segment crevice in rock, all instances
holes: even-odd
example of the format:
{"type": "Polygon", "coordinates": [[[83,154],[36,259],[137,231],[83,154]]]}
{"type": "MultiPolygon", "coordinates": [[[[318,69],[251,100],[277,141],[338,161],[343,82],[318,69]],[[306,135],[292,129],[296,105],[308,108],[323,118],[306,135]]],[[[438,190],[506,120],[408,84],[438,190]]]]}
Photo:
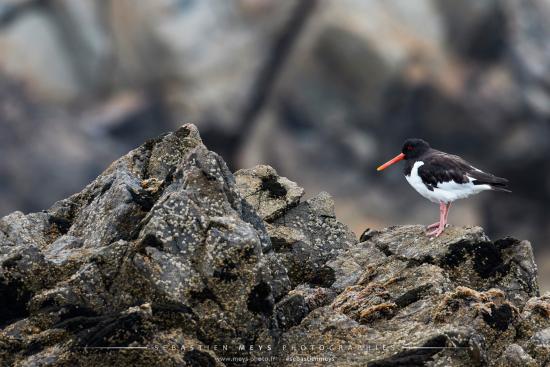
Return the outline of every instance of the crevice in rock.
{"type": "MultiPolygon", "coordinates": [[[[193,320],[197,321],[198,317],[192,309],[192,308],[184,304],[179,303],[171,301],[167,301],[163,302],[154,302],[151,307],[153,316],[157,317],[170,315],[177,314],[186,314],[191,316],[193,320]]],[[[173,316],[171,316],[167,319],[173,319],[173,316]]]]}
{"type": "Polygon", "coordinates": [[[426,292],[430,290],[434,285],[428,284],[423,285],[408,291],[402,295],[397,298],[394,302],[400,308],[404,308],[411,304],[416,302],[423,298],[426,294],[426,292]]]}
{"type": "Polygon", "coordinates": [[[153,234],[149,233],[147,233],[137,246],[137,252],[142,253],[140,254],[145,254],[145,249],[148,247],[152,247],[161,250],[163,250],[164,246],[164,244],[158,237],[153,234]]]}
{"type": "Polygon", "coordinates": [[[183,358],[187,366],[196,367],[216,367],[216,361],[208,354],[195,349],[185,353],[183,358]]]}
{"type": "Polygon", "coordinates": [[[365,242],[369,240],[374,236],[379,233],[379,231],[371,229],[372,228],[366,228],[360,236],[359,238],[359,242],[365,242]]]}
{"type": "Polygon", "coordinates": [[[377,248],[388,257],[394,255],[394,253],[389,249],[389,245],[387,244],[376,243],[375,245],[376,247],[377,248]]]}
{"type": "Polygon", "coordinates": [[[236,264],[228,260],[226,260],[224,264],[220,269],[216,269],[213,274],[214,277],[221,280],[222,281],[228,283],[235,281],[239,278],[238,274],[235,274],[233,271],[237,268],[236,264]]]}
{"type": "Polygon", "coordinates": [[[33,341],[27,345],[23,353],[21,353],[25,356],[30,356],[37,353],[41,352],[46,346],[42,342],[38,341],[33,341]]]}
{"type": "Polygon", "coordinates": [[[111,188],[114,181],[114,178],[112,178],[102,187],[100,192],[99,195],[100,196],[104,195],[107,191],[111,188]]]}
{"type": "Polygon", "coordinates": [[[201,303],[207,300],[210,300],[217,304],[223,310],[223,306],[211,289],[205,286],[202,290],[198,291],[191,291],[190,294],[191,297],[201,303]]]}
{"type": "Polygon", "coordinates": [[[292,251],[292,243],[289,243],[285,238],[279,237],[270,237],[270,240],[272,244],[273,250],[277,253],[288,253],[292,251]]]}
{"type": "Polygon", "coordinates": [[[397,258],[402,261],[407,263],[406,268],[412,268],[417,267],[423,264],[427,264],[436,265],[435,263],[435,259],[430,255],[425,255],[418,259],[414,259],[398,256],[397,258]]]}
{"type": "Polygon", "coordinates": [[[271,175],[266,177],[262,177],[261,182],[261,190],[267,192],[270,198],[276,198],[274,199],[285,197],[287,194],[287,190],[282,184],[278,182],[276,176],[271,175]]]}
{"type": "Polygon", "coordinates": [[[123,347],[128,346],[133,342],[141,342],[147,337],[147,333],[143,330],[142,323],[142,317],[138,314],[133,313],[126,315],[106,316],[99,320],[93,321],[99,321],[96,325],[79,332],[77,336],[77,344],[83,347],[102,347],[106,346],[123,347]]]}
{"type": "Polygon", "coordinates": [[[328,266],[323,266],[312,273],[312,276],[308,281],[311,286],[317,286],[325,288],[329,288],[335,282],[336,278],[334,269],[328,266]]]}
{"type": "Polygon", "coordinates": [[[27,305],[32,296],[32,292],[28,290],[24,284],[19,280],[13,279],[11,280],[0,277],[0,302],[0,329],[12,322],[29,316],[27,305]]]}
{"type": "Polygon", "coordinates": [[[16,267],[17,266],[17,262],[21,260],[23,257],[23,255],[21,254],[17,254],[13,256],[6,259],[2,264],[3,267],[7,269],[11,269],[16,267]]]}
{"type": "Polygon", "coordinates": [[[95,326],[101,322],[110,318],[112,316],[105,315],[100,316],[77,316],[65,319],[53,325],[52,328],[64,329],[70,332],[77,332],[85,329],[90,328],[95,326]]]}
{"type": "Polygon", "coordinates": [[[146,191],[142,190],[138,192],[128,186],[126,188],[132,197],[132,201],[139,205],[143,212],[148,213],[151,209],[156,201],[155,197],[146,191]]]}
{"type": "Polygon", "coordinates": [[[259,313],[268,316],[272,314],[274,307],[274,303],[271,286],[267,282],[262,281],[257,285],[253,288],[248,297],[248,301],[247,305],[249,310],[254,313],[259,313]]]}
{"type": "Polygon", "coordinates": [[[494,329],[502,331],[506,331],[513,321],[515,317],[514,311],[510,305],[505,303],[497,307],[493,303],[490,307],[491,311],[490,313],[482,313],[482,316],[485,322],[490,325],[494,329]]]}
{"type": "Polygon", "coordinates": [[[72,225],[71,221],[65,218],[60,217],[56,216],[50,216],[48,219],[49,224],[55,226],[60,235],[65,235],[63,234],[69,233],[68,232],[72,225]]]}
{"type": "Polygon", "coordinates": [[[439,335],[429,340],[417,349],[405,350],[386,358],[366,363],[368,367],[390,367],[413,366],[424,366],[427,362],[431,361],[433,356],[443,350],[443,349],[447,344],[447,337],[444,335],[439,335]]]}

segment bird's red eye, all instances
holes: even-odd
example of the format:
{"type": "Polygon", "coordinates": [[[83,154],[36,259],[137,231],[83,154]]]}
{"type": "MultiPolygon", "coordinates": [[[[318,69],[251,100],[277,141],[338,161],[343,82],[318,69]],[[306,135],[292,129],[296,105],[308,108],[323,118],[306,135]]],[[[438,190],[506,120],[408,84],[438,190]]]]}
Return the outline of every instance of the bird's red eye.
{"type": "Polygon", "coordinates": [[[412,146],[408,146],[407,149],[408,150],[410,151],[414,149],[413,148],[412,146]]]}

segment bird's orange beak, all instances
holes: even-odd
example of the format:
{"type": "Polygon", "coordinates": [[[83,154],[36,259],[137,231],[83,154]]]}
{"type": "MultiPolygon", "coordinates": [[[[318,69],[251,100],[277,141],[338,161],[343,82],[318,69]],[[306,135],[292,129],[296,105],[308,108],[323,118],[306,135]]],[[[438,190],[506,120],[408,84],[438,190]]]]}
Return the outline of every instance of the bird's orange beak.
{"type": "Polygon", "coordinates": [[[395,157],[377,168],[377,171],[381,171],[393,164],[404,159],[405,158],[405,154],[401,153],[395,157]]]}

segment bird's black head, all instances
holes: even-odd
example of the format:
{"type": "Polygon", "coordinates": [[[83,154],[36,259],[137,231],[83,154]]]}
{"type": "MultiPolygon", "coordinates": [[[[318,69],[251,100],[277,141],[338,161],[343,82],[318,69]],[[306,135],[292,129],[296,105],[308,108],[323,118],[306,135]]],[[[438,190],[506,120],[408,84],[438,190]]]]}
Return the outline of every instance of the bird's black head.
{"type": "Polygon", "coordinates": [[[405,155],[404,159],[415,159],[419,157],[430,149],[430,145],[425,141],[421,139],[414,138],[410,138],[405,141],[403,145],[402,152],[405,155]]]}
{"type": "Polygon", "coordinates": [[[379,171],[383,170],[392,165],[404,159],[406,160],[415,159],[419,157],[429,150],[430,148],[429,144],[425,141],[421,139],[412,138],[405,141],[401,153],[389,161],[378,167],[377,170],[379,171]]]}

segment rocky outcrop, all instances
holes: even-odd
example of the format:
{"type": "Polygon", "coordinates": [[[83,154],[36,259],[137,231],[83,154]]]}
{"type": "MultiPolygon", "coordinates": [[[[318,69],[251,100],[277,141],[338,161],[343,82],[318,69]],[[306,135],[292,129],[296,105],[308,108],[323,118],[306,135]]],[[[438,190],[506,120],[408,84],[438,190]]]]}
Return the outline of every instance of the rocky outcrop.
{"type": "Polygon", "coordinates": [[[377,366],[428,365],[454,366],[497,365],[515,366],[511,360],[535,358],[541,363],[545,360],[542,352],[528,353],[543,345],[534,339],[534,331],[546,328],[549,320],[545,318],[543,308],[549,305],[538,294],[536,271],[530,243],[509,238],[490,242],[480,227],[466,228],[448,228],[443,237],[434,240],[426,238],[423,226],[398,226],[379,231],[370,231],[363,236],[363,240],[326,265],[336,270],[336,279],[332,287],[337,296],[333,301],[309,314],[298,327],[292,329],[283,336],[282,344],[299,347],[290,351],[290,358],[298,360],[312,354],[298,349],[302,345],[314,345],[317,353],[336,360],[338,365],[377,366]],[[541,302],[544,306],[534,313],[528,311],[541,302]],[[320,345],[325,349],[324,353],[319,352],[320,345]],[[343,350],[336,349],[343,344],[343,350]]]}
{"type": "Polygon", "coordinates": [[[152,140],[119,159],[82,191],[42,212],[25,215],[17,211],[0,220],[0,361],[7,366],[49,365],[54,366],[172,366],[273,365],[312,364],[389,366],[406,365],[492,365],[496,366],[543,365],[549,357],[547,348],[550,338],[550,296],[540,297],[530,242],[508,238],[492,241],[478,228],[448,228],[442,236],[433,240],[425,236],[422,226],[396,226],[379,231],[367,229],[358,242],[352,232],[336,219],[332,198],[325,192],[304,200],[304,190],[266,165],[231,173],[222,159],[203,145],[195,125],[188,125],[152,140]]]}
{"type": "Polygon", "coordinates": [[[334,209],[334,203],[329,194],[322,192],[315,197],[300,203],[304,190],[295,183],[283,177],[279,177],[274,169],[268,166],[259,166],[253,169],[241,170],[235,173],[236,181],[240,192],[243,196],[254,208],[266,223],[266,227],[274,250],[282,261],[286,268],[291,282],[294,287],[300,284],[305,283],[315,286],[329,287],[334,281],[334,269],[324,265],[343,250],[356,243],[355,236],[347,227],[336,220],[334,209]]]}

